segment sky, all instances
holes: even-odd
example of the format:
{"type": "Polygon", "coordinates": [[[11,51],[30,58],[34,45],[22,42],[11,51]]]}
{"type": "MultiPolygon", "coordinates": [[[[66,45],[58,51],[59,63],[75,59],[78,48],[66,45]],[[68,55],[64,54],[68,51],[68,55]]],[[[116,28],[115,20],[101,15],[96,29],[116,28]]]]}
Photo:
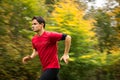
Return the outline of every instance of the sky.
{"type": "Polygon", "coordinates": [[[92,2],[87,4],[90,6],[93,5],[97,7],[102,7],[104,5],[106,5],[104,4],[108,1],[104,0],[95,0],[95,2],[93,4],[92,2]]]}
{"type": "MultiPolygon", "coordinates": [[[[91,7],[89,6],[94,6],[94,8],[101,8],[105,6],[107,5],[105,4],[109,1],[105,0],[95,0],[95,2],[89,2],[88,5],[89,9],[91,7]]],[[[110,4],[109,2],[110,5],[114,3],[114,5],[110,7],[113,7],[119,4],[115,3],[117,2],[113,0],[113,2],[112,0],[110,4]]]]}
{"type": "Polygon", "coordinates": [[[108,2],[105,0],[96,0],[96,2],[95,6],[100,7],[104,6],[106,5],[104,4],[108,2]]]}

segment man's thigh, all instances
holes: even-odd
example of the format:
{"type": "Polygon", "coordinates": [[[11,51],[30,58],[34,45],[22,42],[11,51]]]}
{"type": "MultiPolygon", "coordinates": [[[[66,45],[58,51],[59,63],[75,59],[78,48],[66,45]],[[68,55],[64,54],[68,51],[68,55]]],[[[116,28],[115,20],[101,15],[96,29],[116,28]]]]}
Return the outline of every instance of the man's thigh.
{"type": "Polygon", "coordinates": [[[59,80],[57,74],[58,76],[59,69],[51,68],[52,69],[48,69],[44,71],[39,80],[59,80]]]}

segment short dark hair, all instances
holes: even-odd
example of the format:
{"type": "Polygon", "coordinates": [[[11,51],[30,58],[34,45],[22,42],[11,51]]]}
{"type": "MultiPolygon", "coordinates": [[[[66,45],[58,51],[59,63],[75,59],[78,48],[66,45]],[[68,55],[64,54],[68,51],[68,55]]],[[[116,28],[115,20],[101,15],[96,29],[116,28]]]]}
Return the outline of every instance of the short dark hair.
{"type": "Polygon", "coordinates": [[[45,21],[41,16],[37,17],[34,16],[32,19],[32,20],[36,19],[40,25],[42,22],[44,25],[43,27],[45,28],[45,21]]]}

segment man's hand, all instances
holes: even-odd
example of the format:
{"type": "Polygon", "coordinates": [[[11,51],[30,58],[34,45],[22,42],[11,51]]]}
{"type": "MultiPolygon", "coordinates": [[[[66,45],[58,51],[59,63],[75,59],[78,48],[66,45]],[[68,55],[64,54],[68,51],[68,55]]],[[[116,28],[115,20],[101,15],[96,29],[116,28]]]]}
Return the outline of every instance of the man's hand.
{"type": "Polygon", "coordinates": [[[29,56],[31,55],[29,55],[25,56],[22,60],[22,61],[24,64],[31,59],[33,59],[29,56]]]}
{"type": "Polygon", "coordinates": [[[60,61],[63,60],[64,60],[64,61],[67,65],[69,61],[69,55],[68,54],[64,54],[61,58],[60,61]]]}

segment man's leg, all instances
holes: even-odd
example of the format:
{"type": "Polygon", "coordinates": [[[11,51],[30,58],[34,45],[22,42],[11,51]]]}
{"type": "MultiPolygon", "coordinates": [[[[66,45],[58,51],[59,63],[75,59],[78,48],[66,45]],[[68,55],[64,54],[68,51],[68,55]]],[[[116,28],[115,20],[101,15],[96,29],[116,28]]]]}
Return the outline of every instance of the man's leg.
{"type": "Polygon", "coordinates": [[[59,77],[58,74],[55,80],[59,80],[59,77]]]}
{"type": "Polygon", "coordinates": [[[59,80],[57,76],[57,75],[59,71],[59,69],[51,68],[46,70],[45,70],[40,78],[40,80],[59,80]]]}

